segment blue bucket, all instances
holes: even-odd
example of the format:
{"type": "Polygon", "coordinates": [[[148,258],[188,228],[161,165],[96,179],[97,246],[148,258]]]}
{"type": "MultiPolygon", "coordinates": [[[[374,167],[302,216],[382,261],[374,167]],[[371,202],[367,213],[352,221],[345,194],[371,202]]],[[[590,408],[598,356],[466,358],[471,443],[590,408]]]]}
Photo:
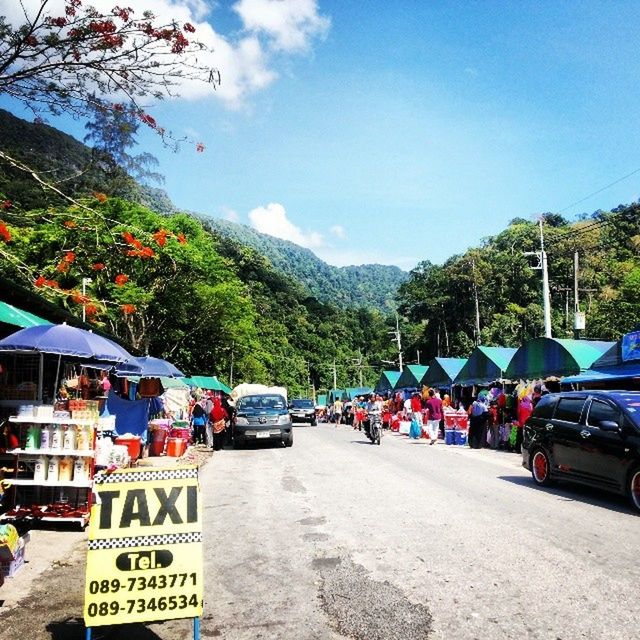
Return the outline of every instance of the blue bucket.
{"type": "Polygon", "coordinates": [[[448,445],[453,445],[455,442],[455,431],[452,429],[445,429],[445,444],[448,445]]]}
{"type": "Polygon", "coordinates": [[[467,443],[467,432],[465,431],[456,430],[454,433],[454,444],[457,445],[466,445],[467,443]]]}

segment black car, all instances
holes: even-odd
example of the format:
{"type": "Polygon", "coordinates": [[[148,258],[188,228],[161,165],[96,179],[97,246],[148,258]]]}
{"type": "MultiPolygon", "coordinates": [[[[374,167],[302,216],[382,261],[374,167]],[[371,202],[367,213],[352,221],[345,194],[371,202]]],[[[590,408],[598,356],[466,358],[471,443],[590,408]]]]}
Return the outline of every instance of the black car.
{"type": "Polygon", "coordinates": [[[234,448],[241,448],[249,441],[275,441],[282,442],[286,447],[291,447],[293,443],[293,433],[291,417],[287,408],[285,398],[277,394],[259,394],[243,396],[237,403],[233,421],[233,438],[234,448]]]}
{"type": "Polygon", "coordinates": [[[316,426],[317,422],[315,406],[311,399],[301,398],[303,399],[293,399],[289,407],[293,422],[309,422],[311,426],[316,426]]]}
{"type": "Polygon", "coordinates": [[[640,392],[616,391],[589,391],[585,392],[568,392],[545,395],[539,401],[524,427],[523,438],[523,465],[532,472],[533,479],[538,485],[545,486],[557,479],[563,479],[628,495],[634,508],[640,512],[640,392]]]}

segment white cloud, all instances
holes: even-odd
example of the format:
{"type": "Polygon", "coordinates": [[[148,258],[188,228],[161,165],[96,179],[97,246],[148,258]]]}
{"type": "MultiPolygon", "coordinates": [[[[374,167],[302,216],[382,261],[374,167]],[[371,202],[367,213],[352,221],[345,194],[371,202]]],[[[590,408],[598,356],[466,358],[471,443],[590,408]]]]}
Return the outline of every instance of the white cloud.
{"type": "MultiPolygon", "coordinates": [[[[242,29],[235,34],[227,36],[215,31],[211,17],[211,4],[203,0],[134,0],[128,0],[124,5],[132,8],[136,17],[141,16],[145,10],[152,9],[159,24],[174,21],[189,22],[195,26],[196,32],[187,36],[206,45],[209,50],[197,54],[197,65],[218,69],[221,75],[221,83],[215,92],[209,83],[184,79],[173,91],[184,99],[198,99],[214,96],[223,101],[228,107],[236,109],[242,107],[249,96],[273,83],[278,77],[273,56],[276,52],[293,53],[308,50],[314,38],[325,34],[331,22],[319,14],[316,0],[240,0],[232,8],[241,17],[242,29]]],[[[0,15],[5,15],[9,23],[16,25],[24,23],[24,15],[18,2],[0,0],[0,15]]],[[[64,0],[51,0],[47,5],[48,13],[53,16],[64,15],[64,0]]],[[[110,13],[114,5],[114,0],[92,0],[90,4],[103,13],[110,13]]],[[[34,17],[41,6],[41,0],[22,0],[28,15],[34,17]]]]}
{"type": "Polygon", "coordinates": [[[223,218],[229,221],[234,222],[238,222],[240,218],[239,214],[233,209],[225,206],[221,206],[221,211],[223,218]]]}
{"type": "Polygon", "coordinates": [[[252,226],[258,231],[275,237],[287,240],[306,248],[316,248],[323,245],[323,239],[321,234],[313,231],[305,232],[289,220],[284,206],[278,203],[271,203],[263,207],[258,207],[249,212],[248,216],[252,226]]]}
{"type": "Polygon", "coordinates": [[[326,17],[319,15],[316,0],[241,0],[234,5],[233,9],[241,18],[247,30],[257,34],[264,34],[268,38],[271,48],[284,52],[303,51],[308,48],[312,39],[326,34],[330,26],[330,20],[326,17]]]}
{"type": "Polygon", "coordinates": [[[339,225],[335,225],[330,228],[330,232],[336,237],[340,239],[345,239],[346,237],[346,232],[343,226],[339,225]]]}

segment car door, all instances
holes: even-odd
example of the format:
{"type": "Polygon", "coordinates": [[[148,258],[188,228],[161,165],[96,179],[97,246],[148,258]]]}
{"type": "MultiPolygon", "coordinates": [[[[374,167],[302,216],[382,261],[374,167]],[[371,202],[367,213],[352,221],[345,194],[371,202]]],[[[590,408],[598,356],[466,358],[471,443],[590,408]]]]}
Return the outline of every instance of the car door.
{"type": "Polygon", "coordinates": [[[553,420],[546,426],[547,431],[551,433],[550,438],[552,457],[552,463],[555,473],[559,472],[564,475],[580,477],[584,472],[580,467],[581,461],[579,453],[581,445],[581,437],[580,432],[582,428],[581,419],[587,396],[571,396],[561,396],[555,410],[553,420]]]}
{"type": "Polygon", "coordinates": [[[594,397],[590,401],[586,414],[585,425],[581,431],[580,464],[591,481],[604,487],[618,491],[623,490],[628,469],[632,461],[630,449],[623,431],[624,418],[619,408],[607,399],[594,397]],[[616,423],[621,427],[617,430],[611,429],[611,423],[616,423]]]}

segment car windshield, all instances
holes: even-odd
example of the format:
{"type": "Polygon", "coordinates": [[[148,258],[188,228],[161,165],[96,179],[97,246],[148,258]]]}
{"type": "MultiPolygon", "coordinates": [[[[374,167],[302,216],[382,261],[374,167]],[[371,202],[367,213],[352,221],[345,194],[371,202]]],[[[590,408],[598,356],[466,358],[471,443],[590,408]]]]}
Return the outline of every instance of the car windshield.
{"type": "Polygon", "coordinates": [[[292,404],[293,408],[314,408],[314,404],[311,400],[303,399],[293,399],[292,404]]]}
{"type": "Polygon", "coordinates": [[[275,410],[281,410],[285,408],[285,401],[283,397],[278,395],[263,395],[259,396],[246,396],[239,401],[237,409],[240,411],[247,410],[262,410],[266,409],[275,410]]]}
{"type": "Polygon", "coordinates": [[[630,392],[628,393],[622,393],[612,394],[612,396],[627,413],[636,426],[640,428],[640,393],[634,393],[630,392]]]}

